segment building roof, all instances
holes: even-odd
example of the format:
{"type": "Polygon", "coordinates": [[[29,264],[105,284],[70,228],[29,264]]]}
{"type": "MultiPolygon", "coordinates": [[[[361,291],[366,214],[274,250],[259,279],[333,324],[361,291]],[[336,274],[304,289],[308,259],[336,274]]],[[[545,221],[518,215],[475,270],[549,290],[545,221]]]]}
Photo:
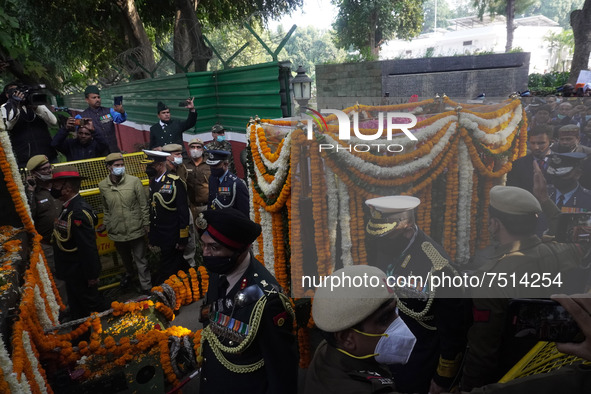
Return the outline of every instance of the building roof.
{"type": "MultiPolygon", "coordinates": [[[[483,15],[482,21],[478,16],[474,16],[452,19],[448,20],[449,24],[448,30],[461,30],[481,27],[492,24],[506,24],[506,18],[502,15],[497,15],[493,18],[489,15],[483,15]]],[[[537,15],[521,18],[515,18],[514,23],[515,27],[522,26],[559,26],[558,23],[542,15],[537,15]]]]}

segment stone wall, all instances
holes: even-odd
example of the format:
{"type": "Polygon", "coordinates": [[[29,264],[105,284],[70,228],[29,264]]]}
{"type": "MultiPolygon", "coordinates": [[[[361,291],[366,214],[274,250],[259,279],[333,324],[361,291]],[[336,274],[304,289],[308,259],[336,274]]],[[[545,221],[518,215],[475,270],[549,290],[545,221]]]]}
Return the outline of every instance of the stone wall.
{"type": "Polygon", "coordinates": [[[437,93],[446,94],[454,100],[471,99],[482,93],[488,98],[507,97],[510,93],[527,89],[529,63],[530,53],[511,53],[474,56],[446,57],[339,64],[323,65],[316,65],[316,83],[318,108],[332,108],[341,109],[358,103],[368,105],[393,104],[407,101],[410,96],[417,94],[421,99],[433,97],[437,93]],[[389,92],[389,98],[383,98],[389,92]]]}

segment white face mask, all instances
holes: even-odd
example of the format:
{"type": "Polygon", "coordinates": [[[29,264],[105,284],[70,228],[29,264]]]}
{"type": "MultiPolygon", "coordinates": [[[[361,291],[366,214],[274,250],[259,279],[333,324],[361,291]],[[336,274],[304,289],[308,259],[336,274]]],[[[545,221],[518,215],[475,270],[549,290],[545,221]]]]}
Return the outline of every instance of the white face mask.
{"type": "Polygon", "coordinates": [[[39,180],[44,181],[50,181],[52,179],[52,175],[50,174],[42,174],[38,172],[36,172],[35,175],[39,180]]]}
{"type": "Polygon", "coordinates": [[[113,167],[112,170],[113,175],[118,176],[122,176],[125,172],[125,168],[124,166],[122,167],[113,167]]]}
{"type": "Polygon", "coordinates": [[[202,157],[203,153],[203,150],[201,149],[191,149],[190,152],[191,158],[198,158],[202,157]]]}
{"type": "Polygon", "coordinates": [[[391,324],[385,332],[383,337],[379,341],[374,352],[378,354],[375,357],[376,361],[381,364],[406,364],[408,361],[416,342],[416,338],[404,322],[401,317],[397,317],[391,324]]]}
{"type": "Polygon", "coordinates": [[[174,164],[178,165],[182,164],[183,160],[182,157],[175,157],[173,160],[174,164]]]}

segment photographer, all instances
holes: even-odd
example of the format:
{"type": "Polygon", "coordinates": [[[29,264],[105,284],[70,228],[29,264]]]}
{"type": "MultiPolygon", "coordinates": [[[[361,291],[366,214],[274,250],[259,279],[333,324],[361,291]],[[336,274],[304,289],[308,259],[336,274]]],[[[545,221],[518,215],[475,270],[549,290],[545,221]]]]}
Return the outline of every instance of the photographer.
{"type": "Polygon", "coordinates": [[[100,135],[103,140],[107,142],[109,149],[107,153],[120,152],[118,145],[114,123],[118,124],[126,121],[127,115],[122,104],[115,105],[111,108],[101,107],[101,99],[100,92],[97,86],[91,85],[84,90],[85,99],[89,106],[80,114],[83,118],[87,118],[91,119],[94,126],[95,135],[100,135]]]}
{"type": "Polygon", "coordinates": [[[46,155],[51,163],[56,161],[57,153],[51,146],[51,137],[48,126],[54,126],[58,123],[56,118],[45,105],[40,103],[46,99],[45,95],[36,93],[42,86],[31,87],[20,85],[15,88],[9,89],[7,93],[8,101],[0,107],[0,111],[6,130],[9,134],[15,156],[19,167],[24,167],[30,157],[37,155],[46,155]]]}
{"type": "Polygon", "coordinates": [[[76,118],[68,117],[65,127],[61,128],[52,140],[50,145],[65,155],[68,161],[84,160],[98,157],[107,156],[109,147],[107,143],[100,134],[95,132],[92,120],[81,118],[78,114],[76,118]],[[67,138],[70,132],[75,132],[75,138],[67,138]]]}

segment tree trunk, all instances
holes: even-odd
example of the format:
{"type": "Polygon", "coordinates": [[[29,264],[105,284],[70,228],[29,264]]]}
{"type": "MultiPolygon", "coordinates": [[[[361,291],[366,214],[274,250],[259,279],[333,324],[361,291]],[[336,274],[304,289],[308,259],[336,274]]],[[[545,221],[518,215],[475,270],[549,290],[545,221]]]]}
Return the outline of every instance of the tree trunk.
{"type": "Polygon", "coordinates": [[[506,22],[507,38],[505,52],[508,53],[511,51],[512,47],[515,27],[514,25],[515,9],[515,0],[507,0],[506,9],[506,22]]]}
{"type": "Polygon", "coordinates": [[[571,13],[570,18],[570,23],[573,29],[574,41],[575,44],[573,58],[568,82],[574,85],[578,78],[580,71],[588,69],[589,58],[591,51],[591,0],[585,0],[585,2],[582,10],[576,10],[571,13]]]}
{"type": "MultiPolygon", "coordinates": [[[[148,37],[142,21],[136,8],[134,0],[119,0],[117,3],[120,8],[127,23],[132,33],[136,46],[136,47],[140,47],[134,52],[127,55],[134,58],[135,60],[129,59],[129,61],[135,63],[134,60],[141,65],[145,69],[151,72],[155,72],[155,63],[151,41],[148,37]]],[[[144,70],[140,68],[134,72],[132,77],[140,79],[144,79],[150,77],[150,74],[144,70]]]]}
{"type": "Polygon", "coordinates": [[[177,61],[185,66],[190,59],[193,59],[194,71],[206,71],[208,62],[212,58],[213,52],[205,43],[203,39],[202,28],[196,14],[196,8],[198,4],[198,0],[175,0],[176,11],[174,43],[175,55],[178,53],[177,48],[181,51],[185,52],[177,61]],[[190,57],[186,56],[190,53],[190,57]]]}

